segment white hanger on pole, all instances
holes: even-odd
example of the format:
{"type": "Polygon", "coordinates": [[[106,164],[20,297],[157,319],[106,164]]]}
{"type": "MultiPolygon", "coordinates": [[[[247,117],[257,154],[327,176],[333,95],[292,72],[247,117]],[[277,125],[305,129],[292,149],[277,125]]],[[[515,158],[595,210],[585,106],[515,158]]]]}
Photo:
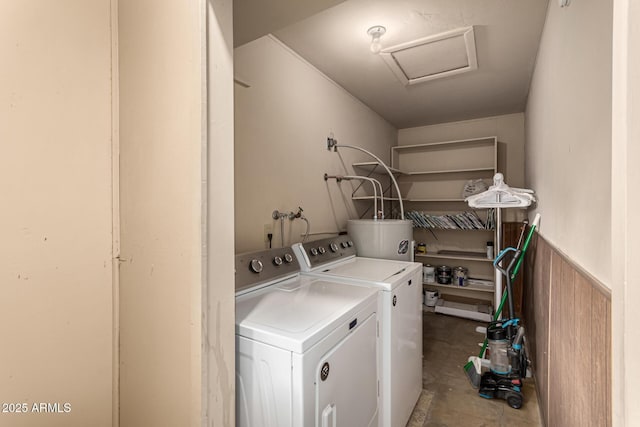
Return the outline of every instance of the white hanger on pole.
{"type": "MultiPolygon", "coordinates": [[[[501,214],[501,208],[527,207],[536,201],[533,190],[516,188],[510,187],[504,183],[504,176],[500,173],[496,173],[493,178],[494,184],[487,190],[481,193],[467,197],[465,200],[472,208],[496,208],[496,240],[495,245],[497,257],[501,250],[502,233],[501,226],[502,221],[501,214]]],[[[494,301],[495,305],[494,310],[498,307],[502,298],[502,276],[497,270],[495,273],[495,288],[494,301]]]]}
{"type": "Polygon", "coordinates": [[[470,207],[479,208],[526,207],[531,205],[535,200],[534,194],[533,190],[510,187],[504,183],[504,176],[500,173],[494,174],[494,184],[487,190],[481,193],[467,197],[464,201],[467,201],[470,207]]]}

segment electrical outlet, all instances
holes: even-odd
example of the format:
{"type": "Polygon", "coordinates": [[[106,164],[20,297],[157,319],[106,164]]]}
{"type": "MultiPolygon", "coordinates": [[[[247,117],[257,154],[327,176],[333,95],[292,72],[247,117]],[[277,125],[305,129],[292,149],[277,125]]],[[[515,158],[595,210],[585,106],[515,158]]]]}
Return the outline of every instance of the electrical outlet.
{"type": "Polygon", "coordinates": [[[269,240],[268,235],[273,233],[273,228],[272,224],[264,224],[264,231],[263,238],[265,243],[265,247],[268,248],[269,246],[269,240]]]}

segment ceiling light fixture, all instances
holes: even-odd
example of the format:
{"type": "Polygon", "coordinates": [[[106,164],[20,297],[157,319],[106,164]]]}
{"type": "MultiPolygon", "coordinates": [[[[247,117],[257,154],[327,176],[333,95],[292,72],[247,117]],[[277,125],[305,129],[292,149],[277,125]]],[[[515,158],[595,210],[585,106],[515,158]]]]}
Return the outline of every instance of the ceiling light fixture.
{"type": "Polygon", "coordinates": [[[383,26],[373,26],[367,30],[367,34],[371,36],[371,42],[370,49],[372,53],[377,54],[382,50],[382,47],[380,39],[382,35],[386,34],[386,28],[383,26]]]}

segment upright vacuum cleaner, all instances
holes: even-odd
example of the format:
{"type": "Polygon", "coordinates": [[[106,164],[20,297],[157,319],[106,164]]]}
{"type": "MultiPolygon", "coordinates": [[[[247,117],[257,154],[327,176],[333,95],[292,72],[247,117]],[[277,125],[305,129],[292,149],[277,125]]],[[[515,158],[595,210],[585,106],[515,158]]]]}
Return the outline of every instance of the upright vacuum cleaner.
{"type": "Polygon", "coordinates": [[[523,326],[519,325],[519,320],[515,315],[512,294],[512,273],[522,254],[521,249],[508,248],[501,252],[494,262],[494,267],[506,277],[506,290],[509,308],[509,318],[495,321],[489,323],[486,334],[490,356],[490,367],[488,371],[482,374],[479,387],[479,393],[481,397],[505,399],[511,408],[518,409],[522,407],[523,397],[521,390],[523,380],[526,374],[528,364],[525,349],[522,345],[525,330],[523,326]],[[504,260],[508,254],[513,254],[506,269],[500,268],[500,262],[504,260]]]}
{"type": "MultiPolygon", "coordinates": [[[[527,371],[528,361],[523,342],[525,328],[519,324],[520,319],[515,316],[512,293],[512,282],[516,277],[533,234],[540,220],[541,215],[537,214],[522,249],[510,248],[503,250],[494,261],[494,266],[506,279],[506,289],[501,302],[494,316],[494,321],[490,322],[486,331],[486,338],[479,356],[471,358],[464,368],[473,386],[479,389],[479,393],[482,397],[504,399],[512,408],[517,409],[522,408],[523,398],[521,388],[527,371]],[[481,374],[481,361],[488,346],[489,352],[489,370],[481,374]],[[502,311],[506,299],[508,300],[509,318],[498,320],[502,311]],[[506,264],[506,269],[500,266],[506,264]]],[[[520,242],[524,233],[523,227],[520,242]]]]}

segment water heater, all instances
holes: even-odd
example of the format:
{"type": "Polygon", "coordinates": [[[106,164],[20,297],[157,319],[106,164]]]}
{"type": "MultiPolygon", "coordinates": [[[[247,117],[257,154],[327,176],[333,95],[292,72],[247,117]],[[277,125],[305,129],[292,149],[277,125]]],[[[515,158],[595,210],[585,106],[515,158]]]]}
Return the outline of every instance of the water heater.
{"type": "Polygon", "coordinates": [[[413,261],[413,238],[412,221],[408,220],[402,220],[386,219],[382,220],[364,219],[358,220],[349,220],[347,224],[347,230],[349,235],[355,244],[357,255],[363,257],[409,261],[413,261]]]}

